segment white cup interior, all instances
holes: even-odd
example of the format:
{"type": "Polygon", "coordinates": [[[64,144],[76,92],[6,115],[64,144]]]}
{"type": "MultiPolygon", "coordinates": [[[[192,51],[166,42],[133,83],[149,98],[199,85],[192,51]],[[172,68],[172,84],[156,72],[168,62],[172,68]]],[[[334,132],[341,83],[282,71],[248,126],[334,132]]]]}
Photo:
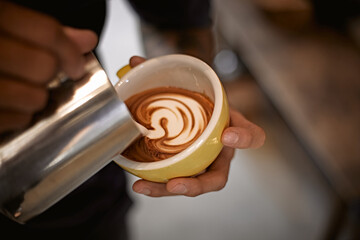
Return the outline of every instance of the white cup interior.
{"type": "Polygon", "coordinates": [[[120,98],[124,101],[135,94],[152,88],[168,86],[181,88],[202,93],[208,96],[214,103],[214,108],[212,116],[207,127],[199,138],[189,147],[180,153],[170,158],[160,161],[146,163],[133,161],[120,156],[116,161],[127,167],[139,169],[148,169],[159,168],[180,160],[187,156],[203,142],[210,135],[218,120],[222,109],[223,101],[223,97],[222,87],[220,81],[215,73],[207,64],[196,58],[185,55],[176,55],[168,55],[152,59],[145,62],[132,69],[120,79],[115,88],[120,98]]]}

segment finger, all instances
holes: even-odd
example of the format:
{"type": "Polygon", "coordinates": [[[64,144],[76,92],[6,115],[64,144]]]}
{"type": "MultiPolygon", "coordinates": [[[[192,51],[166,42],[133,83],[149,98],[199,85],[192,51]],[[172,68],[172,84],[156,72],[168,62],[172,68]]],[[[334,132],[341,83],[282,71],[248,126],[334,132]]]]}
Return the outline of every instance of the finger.
{"type": "Polygon", "coordinates": [[[138,193],[153,197],[171,196],[178,195],[183,195],[193,197],[209,192],[221,190],[226,184],[228,177],[230,163],[234,153],[234,149],[230,148],[224,148],[219,155],[212,165],[208,168],[206,172],[195,177],[188,177],[171,179],[167,184],[157,183],[141,180],[135,182],[133,186],[133,190],[138,193]]]}
{"type": "Polygon", "coordinates": [[[7,75],[11,75],[15,77],[20,78],[33,83],[39,84],[43,84],[54,76],[58,68],[58,62],[56,58],[49,52],[35,47],[30,46],[26,43],[9,38],[4,37],[0,37],[0,47],[1,45],[0,58],[4,60],[0,62],[0,72],[6,73],[7,75]]]}
{"type": "Polygon", "coordinates": [[[46,89],[41,87],[36,86],[26,83],[14,80],[8,78],[0,77],[0,108],[3,109],[16,111],[26,113],[33,113],[44,108],[47,102],[48,97],[48,93],[46,89]]]}
{"type": "Polygon", "coordinates": [[[146,59],[142,57],[138,56],[134,56],[130,58],[129,65],[132,67],[134,67],[146,61],[146,59]]]}
{"type": "Polygon", "coordinates": [[[71,28],[73,27],[65,27],[63,28],[65,33],[70,39],[74,41],[74,42],[78,47],[83,54],[87,53],[93,50],[96,46],[98,42],[98,38],[95,32],[94,32],[90,30],[71,28]]]}
{"type": "Polygon", "coordinates": [[[133,191],[137,193],[153,197],[171,196],[176,194],[168,192],[166,188],[166,184],[162,183],[157,183],[144,180],[139,180],[135,182],[132,187],[133,191]]]}
{"type": "Polygon", "coordinates": [[[265,139],[265,134],[263,129],[249,121],[241,114],[239,112],[231,110],[230,113],[231,123],[231,127],[225,129],[222,135],[222,143],[227,146],[230,147],[242,149],[251,148],[257,148],[261,147],[264,143],[265,139]]]}
{"type": "Polygon", "coordinates": [[[32,115],[30,114],[19,113],[10,111],[4,111],[0,110],[0,133],[6,131],[12,130],[16,130],[24,128],[29,124],[32,118],[32,115]]]}
{"type": "Polygon", "coordinates": [[[178,178],[170,180],[167,184],[167,189],[170,193],[183,195],[193,197],[206,193],[220,190],[224,188],[227,182],[229,173],[230,163],[234,153],[234,149],[225,147],[221,152],[217,158],[213,163],[207,170],[206,172],[196,177],[190,178],[178,178]]]}
{"type": "Polygon", "coordinates": [[[61,67],[71,78],[78,78],[82,76],[84,72],[84,68],[85,60],[76,44],[66,36],[60,23],[52,17],[19,6],[5,1],[1,5],[2,9],[0,12],[0,29],[5,32],[12,35],[12,36],[23,40],[40,47],[44,47],[54,53],[59,58],[61,67]]]}

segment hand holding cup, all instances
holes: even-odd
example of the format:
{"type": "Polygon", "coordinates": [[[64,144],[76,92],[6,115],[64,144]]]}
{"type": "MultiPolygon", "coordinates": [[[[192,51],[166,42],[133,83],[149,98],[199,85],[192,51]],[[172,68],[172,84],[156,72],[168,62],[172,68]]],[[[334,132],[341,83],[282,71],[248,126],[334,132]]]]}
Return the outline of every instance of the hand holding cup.
{"type": "MultiPolygon", "coordinates": [[[[264,131],[259,127],[246,119],[242,114],[230,108],[230,126],[224,129],[221,135],[221,141],[224,146],[213,162],[202,172],[195,176],[189,177],[175,177],[163,182],[156,182],[143,179],[136,181],[133,185],[133,190],[138,193],[154,197],[168,196],[175,195],[195,196],[209,192],[221,190],[226,184],[230,167],[230,163],[234,153],[235,148],[241,149],[262,147],[265,137],[264,131]]],[[[138,56],[130,59],[130,66],[133,68],[144,62],[146,60],[138,56]]]]}

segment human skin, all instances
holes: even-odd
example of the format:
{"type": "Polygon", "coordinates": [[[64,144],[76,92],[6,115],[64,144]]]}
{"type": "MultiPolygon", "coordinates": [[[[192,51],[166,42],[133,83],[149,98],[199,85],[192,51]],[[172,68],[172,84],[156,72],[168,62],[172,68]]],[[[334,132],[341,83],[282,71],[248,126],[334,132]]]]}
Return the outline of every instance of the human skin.
{"type": "Polygon", "coordinates": [[[17,130],[26,127],[31,120],[34,113],[42,109],[46,104],[48,96],[47,84],[56,74],[60,70],[64,71],[70,78],[76,79],[82,76],[84,72],[84,65],[85,61],[84,54],[90,51],[96,46],[98,39],[95,33],[89,30],[83,30],[62,26],[58,21],[51,17],[41,13],[4,1],[0,1],[0,118],[0,133],[11,130],[17,130]]]}
{"type": "MultiPolygon", "coordinates": [[[[60,71],[65,72],[69,77],[76,79],[84,75],[84,65],[85,59],[84,54],[90,51],[96,46],[98,39],[95,33],[89,30],[82,30],[62,26],[58,21],[51,17],[4,1],[0,1],[0,134],[9,130],[22,129],[28,125],[32,118],[33,114],[42,109],[46,104],[48,96],[47,83],[60,71]]],[[[226,184],[228,177],[230,163],[233,157],[235,149],[257,148],[263,145],[265,138],[264,131],[258,126],[250,122],[240,113],[231,108],[230,113],[230,127],[226,128],[222,136],[223,149],[215,161],[204,173],[192,178],[175,178],[164,184],[156,183],[143,180],[136,181],[132,186],[135,192],[154,197],[177,195],[194,196],[222,189],[226,184]]],[[[137,56],[130,58],[130,65],[133,67],[146,60],[137,56]]]]}
{"type": "MultiPolygon", "coordinates": [[[[265,140],[265,134],[262,128],[249,121],[239,112],[230,108],[230,126],[224,130],[222,137],[223,149],[216,159],[206,171],[196,177],[188,178],[179,178],[173,179],[165,184],[151,182],[144,180],[138,180],[133,185],[133,190],[138,193],[154,197],[178,195],[183,195],[193,197],[209,192],[220,190],[224,188],[228,179],[230,164],[234,154],[235,149],[258,148],[262,146],[265,140]]],[[[191,55],[201,59],[210,65],[214,56],[214,36],[211,26],[202,28],[180,29],[160,29],[152,25],[141,22],[141,30],[145,51],[148,57],[154,57],[165,54],[178,53],[191,55]]],[[[134,57],[130,59],[130,65],[133,67],[146,60],[139,57],[134,57]]]]}
{"type": "MultiPolygon", "coordinates": [[[[185,177],[172,179],[166,183],[158,183],[147,181],[142,179],[135,182],[132,187],[133,190],[138,193],[153,197],[157,197],[179,195],[183,195],[193,197],[206,193],[214,191],[218,191],[224,188],[228,179],[230,164],[234,154],[235,149],[258,148],[262,146],[265,140],[265,134],[262,128],[249,121],[240,113],[230,108],[230,126],[223,131],[222,140],[224,147],[216,159],[205,172],[195,177],[185,177]]],[[[140,57],[135,56],[130,59],[130,66],[133,67],[145,61],[145,59],[140,57]]]]}

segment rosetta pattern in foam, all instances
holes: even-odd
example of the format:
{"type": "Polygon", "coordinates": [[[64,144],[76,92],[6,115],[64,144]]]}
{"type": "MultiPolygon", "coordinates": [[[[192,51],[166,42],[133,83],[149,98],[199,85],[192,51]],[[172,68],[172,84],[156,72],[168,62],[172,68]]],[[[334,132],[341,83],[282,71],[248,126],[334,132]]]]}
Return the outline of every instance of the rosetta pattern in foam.
{"type": "Polygon", "coordinates": [[[174,88],[166,89],[160,88],[156,91],[147,91],[130,99],[126,102],[135,120],[144,126],[149,130],[149,134],[138,141],[131,146],[129,151],[125,151],[125,155],[133,159],[141,161],[147,161],[162,160],[182,151],[194,142],[199,137],[206,127],[212,114],[213,104],[207,97],[199,93],[193,92],[187,90],[174,88]]]}

